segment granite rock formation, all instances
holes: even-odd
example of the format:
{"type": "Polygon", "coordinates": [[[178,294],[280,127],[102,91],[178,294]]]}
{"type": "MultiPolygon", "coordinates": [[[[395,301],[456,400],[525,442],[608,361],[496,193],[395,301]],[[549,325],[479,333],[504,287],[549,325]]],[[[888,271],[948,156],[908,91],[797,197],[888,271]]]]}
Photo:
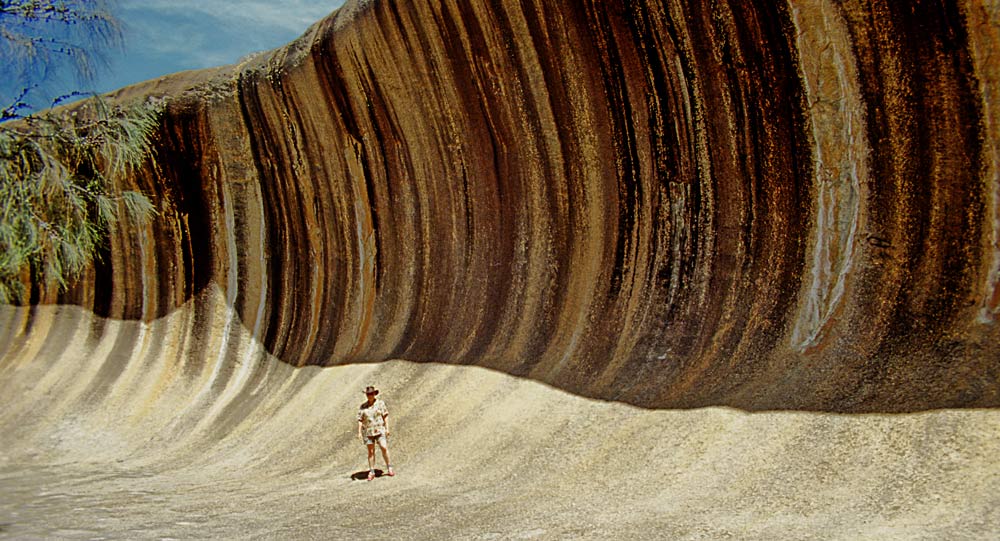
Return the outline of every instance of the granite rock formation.
{"type": "Polygon", "coordinates": [[[177,74],[120,90],[116,100],[150,99],[165,105],[155,156],[132,181],[156,200],[160,214],[149,226],[122,225],[99,263],[64,295],[34,286],[30,305],[0,308],[0,538],[439,539],[697,539],[993,539],[1000,523],[1000,202],[1000,6],[993,2],[814,0],[413,1],[355,0],[283,48],[218,69],[177,74]],[[364,448],[357,441],[354,413],[365,385],[380,385],[392,411],[395,477],[366,483],[364,448]]]}
{"type": "MultiPolygon", "coordinates": [[[[396,359],[478,365],[550,384],[577,394],[659,409],[725,405],[751,410],[794,409],[852,412],[893,412],[1000,405],[1000,147],[998,7],[987,2],[801,1],[666,1],[352,2],[285,47],[228,67],[167,77],[121,90],[119,98],[162,100],[166,106],[155,157],[134,182],[158,201],[159,219],[149,228],[121,228],[102,262],[66,295],[35,290],[33,304],[75,303],[108,318],[152,321],[198,299],[209,284],[221,288],[239,323],[268,352],[292,366],[367,363],[396,359]]],[[[190,325],[187,356],[208,357],[196,345],[221,329],[219,323],[190,325]]]]}

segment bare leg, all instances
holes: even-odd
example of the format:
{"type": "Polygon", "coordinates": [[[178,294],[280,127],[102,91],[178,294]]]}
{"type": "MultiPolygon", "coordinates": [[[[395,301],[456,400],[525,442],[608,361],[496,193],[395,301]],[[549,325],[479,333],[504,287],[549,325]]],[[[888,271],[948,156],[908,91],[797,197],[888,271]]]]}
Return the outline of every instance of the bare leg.
{"type": "Polygon", "coordinates": [[[375,444],[367,444],[369,472],[372,473],[374,472],[375,464],[375,444]]]}
{"type": "MultiPolygon", "coordinates": [[[[387,467],[387,473],[391,476],[395,474],[392,468],[387,445],[381,442],[385,440],[380,440],[379,444],[383,458],[387,467]]],[[[372,461],[374,461],[373,455],[374,451],[372,449],[372,461]]]]}

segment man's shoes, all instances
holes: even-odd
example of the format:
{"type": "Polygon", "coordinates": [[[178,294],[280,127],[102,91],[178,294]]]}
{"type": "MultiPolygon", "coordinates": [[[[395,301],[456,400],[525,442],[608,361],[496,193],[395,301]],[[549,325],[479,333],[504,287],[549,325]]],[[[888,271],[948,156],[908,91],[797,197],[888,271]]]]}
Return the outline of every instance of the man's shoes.
{"type": "Polygon", "coordinates": [[[375,477],[375,472],[373,471],[368,472],[367,481],[372,481],[375,477]]]}

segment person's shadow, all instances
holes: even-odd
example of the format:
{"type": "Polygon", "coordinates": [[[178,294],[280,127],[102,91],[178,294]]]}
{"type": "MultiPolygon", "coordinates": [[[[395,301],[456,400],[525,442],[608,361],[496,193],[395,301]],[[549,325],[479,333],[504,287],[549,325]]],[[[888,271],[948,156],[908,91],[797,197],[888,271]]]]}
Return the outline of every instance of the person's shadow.
{"type": "MultiPolygon", "coordinates": [[[[364,469],[363,471],[357,472],[351,475],[351,479],[357,481],[363,480],[367,480],[368,475],[369,471],[364,469]]],[[[382,477],[384,474],[383,470],[379,469],[375,469],[375,478],[382,477]]]]}

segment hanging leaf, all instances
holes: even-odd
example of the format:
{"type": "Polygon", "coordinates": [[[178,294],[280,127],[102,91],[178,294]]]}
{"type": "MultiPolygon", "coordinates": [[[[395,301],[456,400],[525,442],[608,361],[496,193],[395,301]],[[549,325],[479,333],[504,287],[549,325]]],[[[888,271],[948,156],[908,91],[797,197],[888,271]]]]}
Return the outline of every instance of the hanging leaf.
{"type": "Polygon", "coordinates": [[[20,279],[27,269],[50,287],[57,286],[62,289],[89,266],[108,237],[107,228],[124,217],[138,225],[146,224],[156,213],[153,203],[143,193],[119,188],[147,159],[151,151],[152,135],[158,125],[159,109],[144,104],[130,107],[112,106],[96,97],[75,108],[72,114],[48,111],[26,118],[16,124],[0,124],[0,246],[5,250],[0,262],[0,302],[22,302],[25,289],[20,279]]]}

